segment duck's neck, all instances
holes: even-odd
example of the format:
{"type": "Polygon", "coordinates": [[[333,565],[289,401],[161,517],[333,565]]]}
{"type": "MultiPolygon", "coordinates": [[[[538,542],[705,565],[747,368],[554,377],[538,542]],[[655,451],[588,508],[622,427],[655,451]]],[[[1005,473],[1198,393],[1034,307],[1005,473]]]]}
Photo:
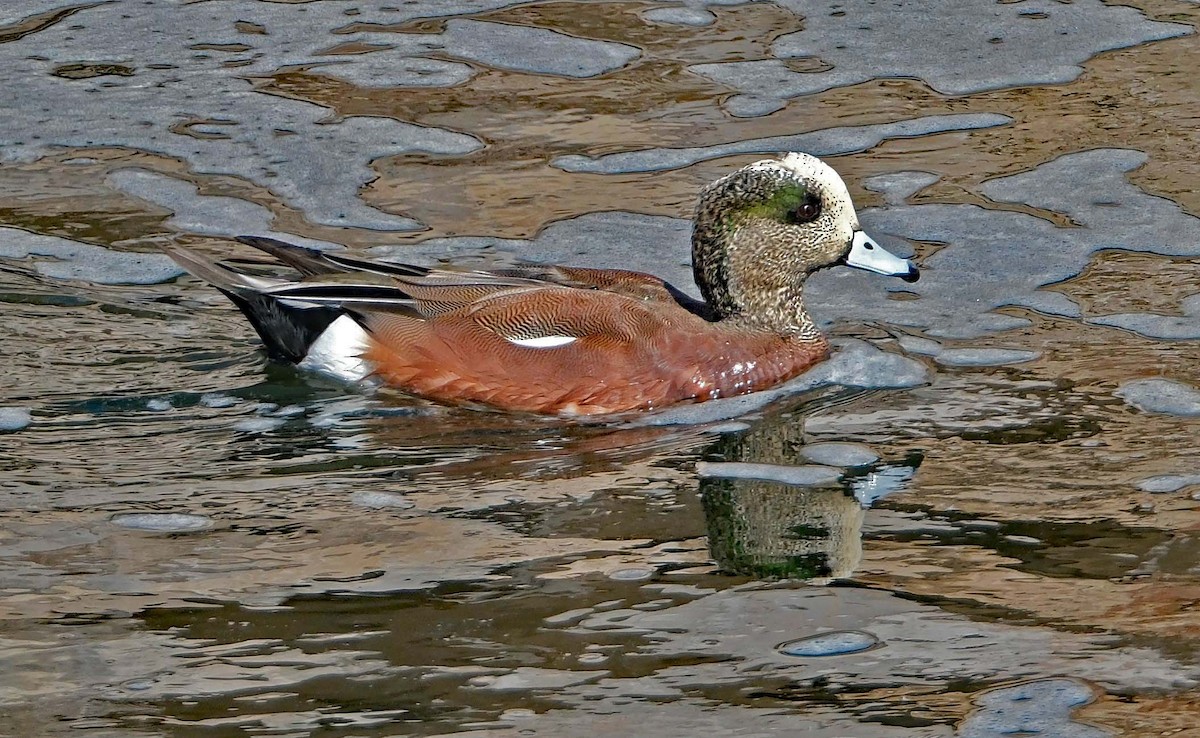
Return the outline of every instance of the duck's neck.
{"type": "Polygon", "coordinates": [[[804,308],[803,295],[804,275],[789,274],[786,269],[774,268],[757,253],[760,240],[752,227],[737,227],[726,229],[706,228],[698,221],[693,233],[693,269],[695,280],[717,321],[807,340],[823,338],[819,328],[804,308]]]}

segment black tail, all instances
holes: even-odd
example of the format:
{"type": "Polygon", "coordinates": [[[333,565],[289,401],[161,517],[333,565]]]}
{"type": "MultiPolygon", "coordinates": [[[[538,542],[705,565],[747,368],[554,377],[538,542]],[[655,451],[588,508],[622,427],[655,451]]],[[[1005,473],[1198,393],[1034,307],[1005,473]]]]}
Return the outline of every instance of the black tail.
{"type": "MultiPolygon", "coordinates": [[[[275,296],[264,290],[286,283],[239,273],[196,252],[175,245],[164,249],[175,261],[195,276],[210,283],[228,297],[247,318],[265,345],[268,355],[273,359],[297,364],[304,359],[312,343],[345,311],[336,306],[308,304],[275,296]]],[[[328,268],[322,272],[300,267],[298,257],[286,258],[272,250],[264,249],[305,274],[321,274],[340,270],[328,268]]],[[[305,251],[309,250],[282,244],[290,248],[305,251]]],[[[250,244],[260,248],[260,244],[250,244]]]]}

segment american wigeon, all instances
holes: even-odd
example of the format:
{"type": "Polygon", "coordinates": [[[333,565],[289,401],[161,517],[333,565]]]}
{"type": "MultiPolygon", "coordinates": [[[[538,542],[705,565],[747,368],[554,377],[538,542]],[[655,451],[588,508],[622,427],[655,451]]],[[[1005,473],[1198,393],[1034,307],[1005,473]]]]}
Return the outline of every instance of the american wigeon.
{"type": "Polygon", "coordinates": [[[300,279],[268,278],[242,273],[190,250],[172,246],[168,251],[183,267],[229,296],[255,327],[272,358],[355,381],[371,376],[407,392],[446,403],[487,405],[505,410],[576,415],[642,410],[751,392],[791,378],[828,356],[829,344],[803,306],[802,289],[808,274],[839,263],[914,281],[919,276],[915,265],[884,250],[862,231],[845,184],[833,169],[813,156],[795,153],[753,163],[706,186],[700,196],[693,229],[693,272],[704,302],[694,300],[659,278],[632,271],[534,265],[491,271],[461,271],[364,260],[335,252],[313,250],[262,237],[239,237],[240,241],[268,253],[300,273],[300,279]]]}

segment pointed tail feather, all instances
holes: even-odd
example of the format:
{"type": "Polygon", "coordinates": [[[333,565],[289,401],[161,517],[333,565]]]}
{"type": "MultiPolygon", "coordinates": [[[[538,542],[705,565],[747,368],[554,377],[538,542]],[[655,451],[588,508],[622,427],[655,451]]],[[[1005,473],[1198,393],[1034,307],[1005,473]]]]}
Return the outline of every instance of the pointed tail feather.
{"type": "Polygon", "coordinates": [[[397,263],[376,262],[348,256],[343,253],[318,250],[289,243],[277,239],[261,236],[244,235],[235,237],[238,241],[269,254],[307,276],[337,273],[364,272],[388,276],[422,277],[429,273],[429,268],[397,263]]]}
{"type": "Polygon", "coordinates": [[[339,306],[308,304],[290,300],[285,301],[269,293],[270,289],[279,287],[287,283],[244,274],[230,269],[197,252],[177,246],[163,248],[170,257],[195,276],[211,284],[228,297],[247,318],[263,342],[270,358],[295,363],[303,361],[312,345],[335,319],[345,313],[339,306]]]}
{"type": "Polygon", "coordinates": [[[236,236],[237,241],[269,254],[285,264],[295,269],[305,276],[311,276],[343,272],[349,270],[331,263],[320,250],[297,245],[268,237],[248,235],[236,236]]]}

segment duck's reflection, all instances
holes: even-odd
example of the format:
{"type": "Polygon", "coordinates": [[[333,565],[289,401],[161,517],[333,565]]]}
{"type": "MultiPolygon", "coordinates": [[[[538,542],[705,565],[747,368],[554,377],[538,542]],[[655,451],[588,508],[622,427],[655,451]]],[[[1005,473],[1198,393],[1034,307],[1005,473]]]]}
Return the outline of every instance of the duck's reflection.
{"type": "Polygon", "coordinates": [[[836,579],[851,575],[862,557],[861,531],[865,509],[877,500],[904,488],[922,459],[915,454],[898,463],[875,462],[869,466],[842,468],[818,467],[803,464],[803,422],[783,416],[739,434],[726,434],[708,450],[706,457],[715,460],[701,466],[700,490],[712,557],[726,571],[742,575],[810,579],[836,579]]]}

